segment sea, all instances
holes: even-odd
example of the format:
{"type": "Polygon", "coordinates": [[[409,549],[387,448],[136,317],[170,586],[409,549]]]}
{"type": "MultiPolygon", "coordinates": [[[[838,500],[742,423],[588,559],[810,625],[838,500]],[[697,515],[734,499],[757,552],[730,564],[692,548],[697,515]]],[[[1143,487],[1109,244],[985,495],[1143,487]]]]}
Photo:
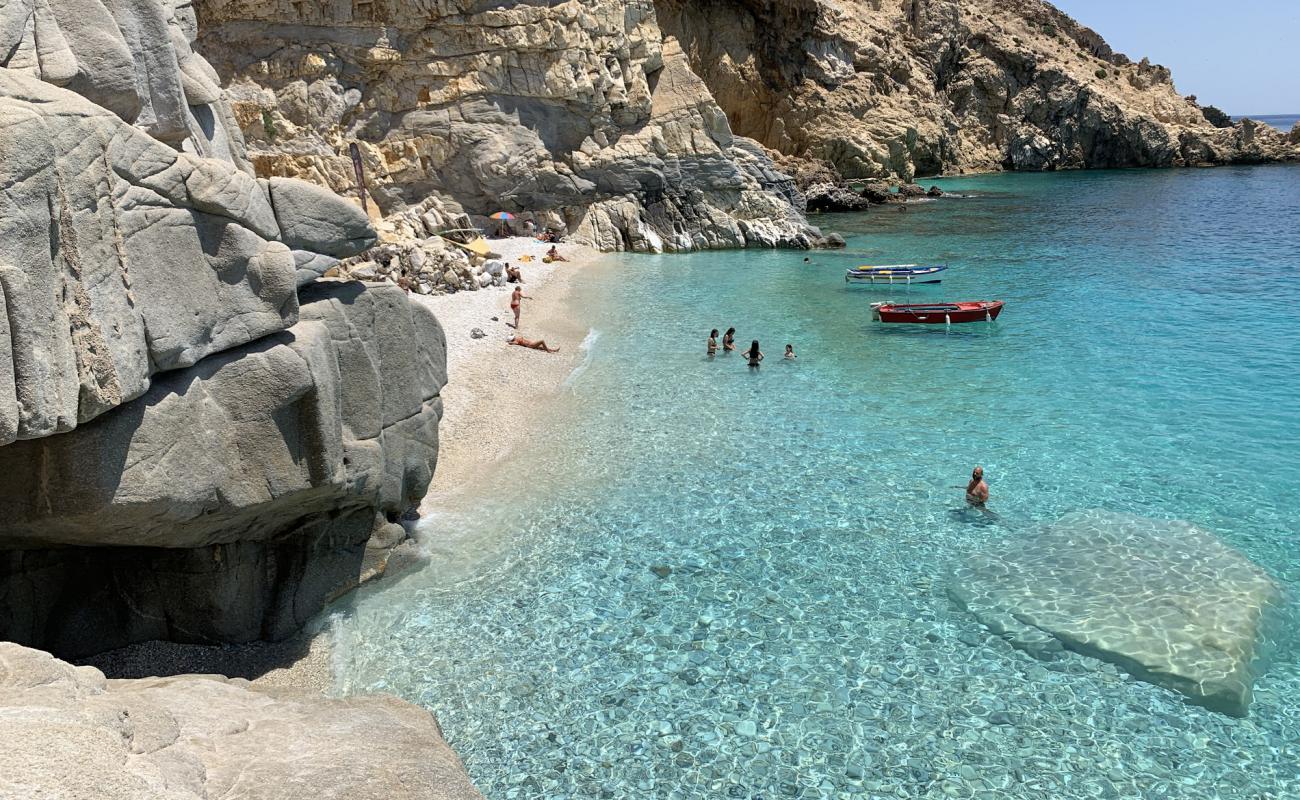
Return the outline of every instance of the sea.
{"type": "Polygon", "coordinates": [[[1300,575],[1300,167],[1262,167],[1011,174],[935,180],[948,194],[933,201],[813,219],[848,239],[844,252],[743,251],[617,256],[579,276],[573,306],[591,326],[584,366],[547,414],[549,422],[485,481],[421,523],[433,556],[425,568],[353,595],[330,616],[339,692],[392,691],[431,710],[487,798],[1300,798],[1300,644],[1288,605],[1264,633],[1248,717],[1214,712],[1104,661],[1067,652],[1048,658],[1018,649],[950,599],[952,572],[967,559],[1081,512],[1193,523],[1259,565],[1293,601],[1300,575]],[[948,327],[874,324],[870,302],[1004,299],[998,321],[948,327]],[[942,262],[950,268],[941,286],[884,289],[846,285],[850,265],[942,262]],[[705,356],[708,331],[734,326],[742,346],[757,340],[767,359],[753,370],[735,355],[705,356]],[[964,508],[962,488],[974,464],[983,465],[992,492],[987,514],[964,508]]]}
{"type": "Polygon", "coordinates": [[[1233,117],[1233,121],[1239,121],[1247,116],[1251,119],[1255,121],[1264,123],[1284,132],[1289,132],[1298,123],[1300,123],[1300,114],[1281,114],[1277,115],[1238,115],[1233,117]]]}

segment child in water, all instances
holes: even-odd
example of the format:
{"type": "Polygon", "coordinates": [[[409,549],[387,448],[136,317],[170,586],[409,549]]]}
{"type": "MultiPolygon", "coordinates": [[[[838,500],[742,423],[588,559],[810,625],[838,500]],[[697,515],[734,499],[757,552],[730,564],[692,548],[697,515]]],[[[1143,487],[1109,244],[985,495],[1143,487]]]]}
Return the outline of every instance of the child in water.
{"type": "Polygon", "coordinates": [[[797,358],[793,348],[792,344],[787,344],[785,347],[785,351],[784,358],[792,360],[797,358]]]}

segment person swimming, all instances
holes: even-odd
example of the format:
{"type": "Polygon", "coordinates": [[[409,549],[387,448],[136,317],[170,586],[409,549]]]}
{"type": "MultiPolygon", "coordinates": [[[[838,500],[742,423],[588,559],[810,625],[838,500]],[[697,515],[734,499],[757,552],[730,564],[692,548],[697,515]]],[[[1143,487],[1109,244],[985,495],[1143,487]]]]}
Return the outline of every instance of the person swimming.
{"type": "Polygon", "coordinates": [[[716,354],[718,347],[717,337],[719,333],[717,329],[712,329],[709,335],[706,346],[707,350],[707,355],[711,357],[716,354]]]}
{"type": "Polygon", "coordinates": [[[796,359],[797,357],[794,351],[792,344],[788,344],[785,346],[785,350],[784,359],[796,359]]]}
{"type": "Polygon", "coordinates": [[[735,327],[729,327],[723,337],[722,343],[724,351],[728,352],[737,350],[736,349],[734,338],[735,331],[735,327]]]}
{"type": "Polygon", "coordinates": [[[972,472],[971,479],[966,488],[965,498],[969,505],[982,508],[988,502],[990,494],[988,486],[983,477],[983,470],[981,466],[975,466],[972,472]]]}
{"type": "Polygon", "coordinates": [[[748,360],[747,363],[749,367],[759,367],[764,356],[760,349],[758,340],[753,340],[750,348],[746,351],[745,356],[748,360]]]}

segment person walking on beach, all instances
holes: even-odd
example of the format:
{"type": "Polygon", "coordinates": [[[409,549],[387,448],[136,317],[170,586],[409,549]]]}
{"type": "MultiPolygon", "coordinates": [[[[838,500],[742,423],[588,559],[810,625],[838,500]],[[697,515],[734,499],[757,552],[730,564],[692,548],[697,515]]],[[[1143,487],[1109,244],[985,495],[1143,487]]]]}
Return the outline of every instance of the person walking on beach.
{"type": "Polygon", "coordinates": [[[517,331],[520,324],[521,303],[522,299],[534,299],[522,294],[522,287],[517,284],[511,296],[510,307],[514,317],[514,326],[517,331]]]}
{"type": "Polygon", "coordinates": [[[753,340],[751,346],[744,356],[748,359],[748,366],[752,368],[759,367],[764,356],[760,349],[758,340],[753,340]]]}
{"type": "Polygon", "coordinates": [[[734,338],[735,331],[735,327],[729,327],[723,337],[722,343],[724,352],[728,352],[735,351],[736,349],[734,338]]]}
{"type": "Polygon", "coordinates": [[[788,360],[792,360],[797,358],[793,348],[792,344],[787,344],[785,347],[785,351],[784,358],[788,360]]]}
{"type": "Polygon", "coordinates": [[[989,499],[989,488],[983,477],[983,470],[981,466],[975,466],[972,472],[971,479],[966,488],[966,502],[972,506],[983,508],[989,499]]]}
{"type": "Polygon", "coordinates": [[[717,338],[719,333],[717,329],[712,329],[709,335],[706,346],[707,350],[707,355],[711,357],[715,356],[718,348],[717,338]]]}

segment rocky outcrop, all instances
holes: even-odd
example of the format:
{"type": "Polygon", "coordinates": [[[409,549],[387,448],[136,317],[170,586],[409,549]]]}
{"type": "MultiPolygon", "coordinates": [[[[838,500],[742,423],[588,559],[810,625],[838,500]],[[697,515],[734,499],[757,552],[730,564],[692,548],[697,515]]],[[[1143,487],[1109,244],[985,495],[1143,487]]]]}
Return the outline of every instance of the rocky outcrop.
{"type": "Polygon", "coordinates": [[[1251,700],[1254,664],[1268,610],[1282,600],[1278,587],[1264,571],[1210,533],[1185,522],[1169,522],[1096,511],[1074,513],[1030,537],[1014,539],[974,557],[954,573],[948,593],[993,631],[1034,655],[1049,658],[1065,648],[1114,663],[1140,679],[1183,693],[1190,701],[1235,716],[1245,716],[1251,700]]]}
{"type": "Polygon", "coordinates": [[[658,22],[664,33],[680,40],[695,72],[702,78],[737,132],[785,155],[827,162],[848,178],[912,179],[916,176],[971,171],[1105,167],[1158,167],[1300,159],[1300,148],[1281,134],[1242,124],[1230,129],[1216,129],[1193,101],[1177,94],[1168,69],[1117,54],[1096,34],[1041,0],[913,0],[846,3],[812,0],[775,3],[764,0],[657,0],[658,22]]]}
{"type": "Polygon", "coordinates": [[[235,796],[252,800],[317,800],[326,796],[358,800],[481,800],[430,713],[387,695],[337,699],[210,676],[109,680],[92,667],[74,667],[40,652],[0,642],[0,775],[0,796],[8,798],[94,798],[98,800],[193,800],[235,796]]]}
{"type": "Polygon", "coordinates": [[[0,200],[0,357],[0,444],[64,432],[146,392],[152,374],[190,366],[207,356],[292,326],[297,317],[292,246],[322,249],[326,243],[295,236],[305,215],[326,216],[350,227],[353,236],[332,249],[352,253],[375,238],[356,208],[300,180],[265,184],[225,163],[178,152],[71,92],[9,70],[0,70],[0,113],[6,122],[0,136],[5,155],[0,174],[7,188],[0,200]]]}
{"type": "Polygon", "coordinates": [[[199,642],[234,642],[288,636],[359,574],[368,538],[424,497],[436,459],[441,386],[445,383],[445,340],[436,321],[395,286],[321,284],[303,289],[301,321],[289,330],[205,359],[193,367],[159,376],[148,394],[70,433],[0,447],[1,546],[9,549],[0,560],[0,637],[76,656],[147,639],[199,642]]]}
{"type": "Polygon", "coordinates": [[[0,38],[8,43],[0,80],[5,193],[0,199],[0,538],[0,637],[79,656],[147,638],[223,643],[287,636],[339,592],[385,563],[383,549],[407,538],[396,520],[423,497],[435,465],[446,346],[439,326],[396,287],[313,283],[321,266],[369,249],[377,235],[360,208],[319,186],[289,178],[257,179],[244,157],[239,133],[211,123],[231,114],[207,64],[188,48],[195,30],[189,5],[168,0],[79,0],[59,4],[30,0],[0,8],[0,38]]]}
{"type": "Polygon", "coordinates": [[[733,134],[727,120],[674,41],[661,36],[651,0],[531,2],[494,6],[463,0],[442,3],[368,2],[305,4],[282,0],[200,0],[201,49],[216,61],[259,174],[306,177],[341,193],[356,191],[348,144],[358,143],[369,193],[384,214],[401,211],[437,193],[479,219],[499,210],[531,214],[541,228],[560,228],[579,241],[607,250],[676,251],[718,247],[811,246],[821,239],[802,219],[802,198],[760,146],[733,134]]]}

